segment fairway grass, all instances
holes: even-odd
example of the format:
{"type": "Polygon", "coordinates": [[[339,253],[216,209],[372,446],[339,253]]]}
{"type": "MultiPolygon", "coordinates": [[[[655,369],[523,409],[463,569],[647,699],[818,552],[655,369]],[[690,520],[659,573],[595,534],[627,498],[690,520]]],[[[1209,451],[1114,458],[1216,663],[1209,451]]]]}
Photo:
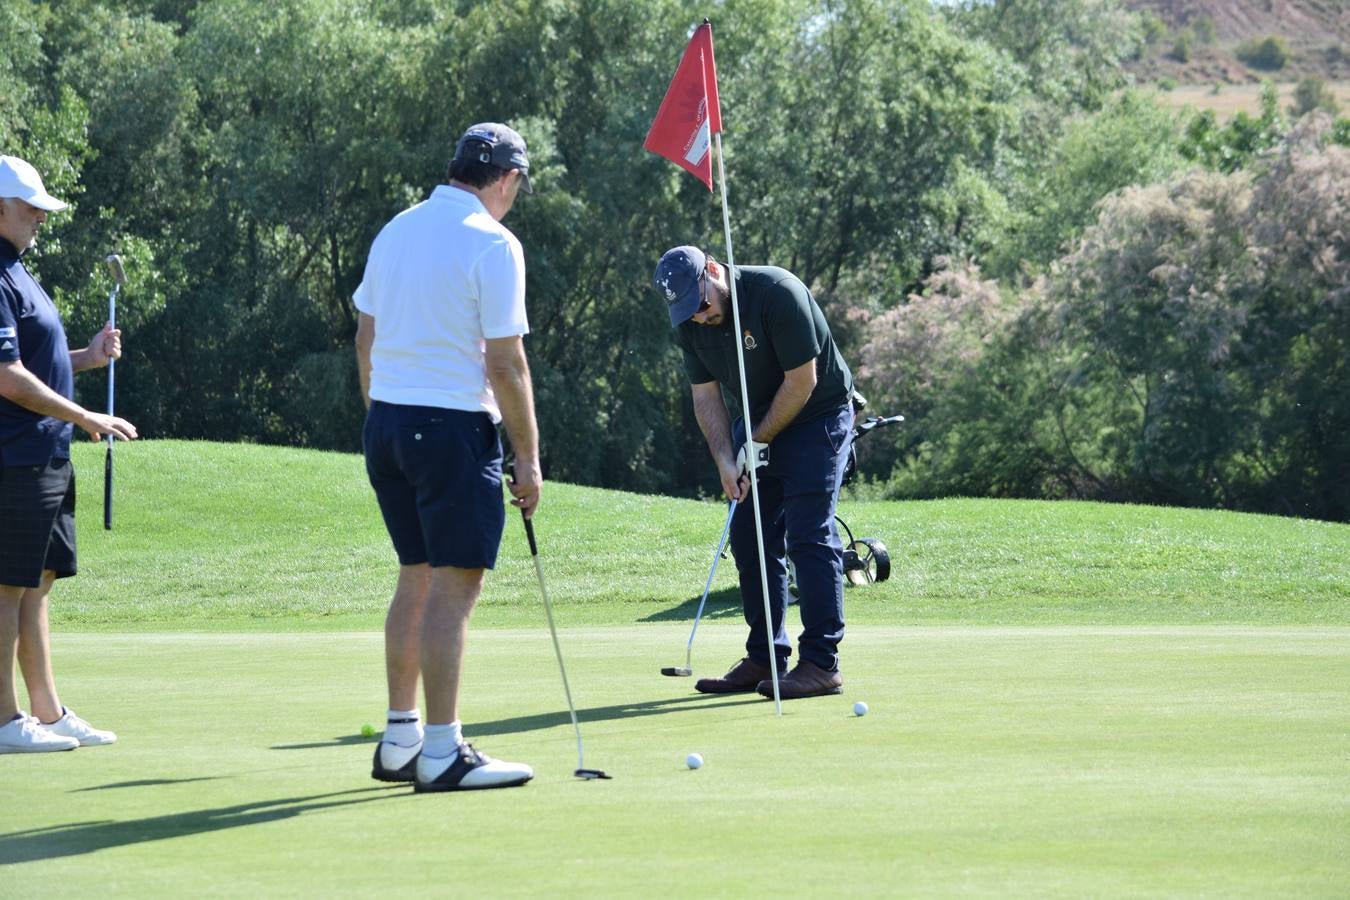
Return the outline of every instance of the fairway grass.
{"type": "MultiPolygon", "coordinates": [[[[890,549],[892,574],[887,582],[847,590],[846,607],[850,624],[1350,624],[1350,525],[1228,512],[1096,503],[958,499],[918,502],[855,502],[845,499],[839,509],[856,537],[877,537],[890,549]]],[[[53,595],[52,616],[57,628],[125,630],[379,630],[396,575],[394,557],[358,456],[283,448],[176,441],[140,441],[119,446],[114,530],[103,531],[98,486],[103,450],[85,442],[74,448],[81,489],[78,511],[81,577],[61,581],[53,595]]],[[[541,558],[560,623],[601,625],[690,620],[705,583],[726,514],[722,504],[548,483],[535,521],[541,558]]],[[[497,568],[489,575],[474,627],[540,625],[537,583],[518,517],[509,518],[497,568]]],[[[713,618],[740,618],[734,564],[729,560],[718,568],[707,615],[713,618]]]]}
{"type": "MultiPolygon", "coordinates": [[[[480,629],[471,638],[462,711],[468,737],[489,753],[533,764],[537,778],[524,788],[426,797],[368,779],[372,742],[359,734],[384,711],[381,637],[374,633],[59,633],[54,650],[66,702],[121,738],[115,746],[0,760],[5,812],[0,819],[0,858],[6,885],[54,884],[73,896],[358,896],[621,897],[634,896],[1344,896],[1350,881],[1350,629],[1342,627],[853,627],[844,645],[845,695],[784,703],[780,719],[769,700],[695,695],[691,679],[662,678],[659,667],[683,662],[687,622],[563,629],[560,636],[582,721],[587,765],[608,770],[612,782],[576,781],[576,747],[546,629],[480,629]],[[707,759],[698,772],[683,767],[690,750],[707,759]],[[850,714],[857,698],[872,707],[866,718],[850,714]]],[[[739,655],[740,623],[715,621],[700,630],[693,654],[696,674],[718,674],[739,655]]]]}

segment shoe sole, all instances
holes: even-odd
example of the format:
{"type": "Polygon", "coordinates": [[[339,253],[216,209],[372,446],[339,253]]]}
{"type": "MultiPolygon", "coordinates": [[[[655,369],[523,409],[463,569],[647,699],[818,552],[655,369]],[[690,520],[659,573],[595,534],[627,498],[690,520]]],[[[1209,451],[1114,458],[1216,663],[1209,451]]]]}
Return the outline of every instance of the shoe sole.
{"type": "Polygon", "coordinates": [[[7,754],[14,754],[14,755],[35,753],[64,752],[71,751],[79,748],[79,744],[73,746],[43,747],[22,748],[10,747],[0,747],[0,755],[7,754]]]}
{"type": "Polygon", "coordinates": [[[409,783],[415,781],[415,775],[411,773],[403,773],[397,770],[393,770],[381,769],[383,770],[372,769],[371,776],[375,780],[386,783],[409,783]]]}
{"type": "Polygon", "coordinates": [[[462,784],[452,785],[439,784],[435,782],[425,783],[414,780],[414,793],[432,793],[453,792],[477,790],[485,790],[521,786],[533,779],[533,775],[515,780],[486,785],[466,786],[462,784]]]}
{"type": "MultiPolygon", "coordinates": [[[[826,689],[809,693],[797,694],[792,694],[780,693],[780,700],[801,699],[806,699],[814,697],[837,695],[842,694],[842,687],[834,687],[836,688],[826,689]]],[[[768,692],[761,691],[757,692],[766,699],[773,699],[773,693],[771,688],[768,692]]]]}
{"type": "Polygon", "coordinates": [[[752,685],[743,687],[726,686],[728,687],[703,685],[695,684],[695,691],[706,694],[725,694],[750,693],[756,691],[756,685],[752,685]]]}

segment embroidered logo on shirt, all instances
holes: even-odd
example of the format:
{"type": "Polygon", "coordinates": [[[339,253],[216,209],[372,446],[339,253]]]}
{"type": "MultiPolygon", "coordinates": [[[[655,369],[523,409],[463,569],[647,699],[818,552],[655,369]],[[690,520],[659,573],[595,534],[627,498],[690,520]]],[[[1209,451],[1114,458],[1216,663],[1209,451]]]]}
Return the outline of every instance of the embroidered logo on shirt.
{"type": "Polygon", "coordinates": [[[7,340],[0,344],[0,350],[8,350],[13,349],[14,345],[11,341],[7,340]]]}
{"type": "Polygon", "coordinates": [[[757,348],[757,343],[754,337],[748,329],[744,333],[744,339],[743,343],[746,350],[753,350],[757,348]]]}
{"type": "Polygon", "coordinates": [[[0,327],[0,338],[12,338],[16,337],[16,327],[0,327]]]}

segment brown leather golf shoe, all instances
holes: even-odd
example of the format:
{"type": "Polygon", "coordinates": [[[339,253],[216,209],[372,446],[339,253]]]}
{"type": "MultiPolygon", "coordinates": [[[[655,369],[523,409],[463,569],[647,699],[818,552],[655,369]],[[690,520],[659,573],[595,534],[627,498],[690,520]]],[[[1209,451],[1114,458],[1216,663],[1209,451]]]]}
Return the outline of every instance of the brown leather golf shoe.
{"type": "MultiPolygon", "coordinates": [[[[793,699],[838,694],[842,692],[843,678],[839,671],[827,671],[805,660],[801,660],[790,672],[780,678],[779,685],[779,694],[781,699],[793,699]]],[[[773,685],[771,680],[763,680],[756,687],[757,692],[767,698],[774,698],[773,685]]]]}
{"type": "Polygon", "coordinates": [[[703,678],[696,682],[695,689],[701,693],[718,694],[752,692],[764,679],[772,677],[771,668],[754,662],[747,657],[742,659],[720,678],[703,678]]]}

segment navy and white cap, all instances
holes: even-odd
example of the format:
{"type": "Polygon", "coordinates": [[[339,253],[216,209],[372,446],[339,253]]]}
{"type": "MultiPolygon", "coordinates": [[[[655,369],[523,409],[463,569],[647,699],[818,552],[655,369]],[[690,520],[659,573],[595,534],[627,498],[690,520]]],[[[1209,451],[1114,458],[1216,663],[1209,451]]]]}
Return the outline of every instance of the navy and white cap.
{"type": "Polygon", "coordinates": [[[706,257],[703,251],[693,246],[685,245],[670,249],[660,258],[653,277],[653,284],[666,301],[672,326],[677,326],[687,321],[699,311],[701,293],[700,283],[705,276],[706,266],[706,257]]]}
{"type": "Polygon", "coordinates": [[[523,181],[522,188],[527,193],[533,193],[528,173],[529,165],[524,138],[512,128],[498,123],[480,123],[472,126],[461,136],[456,145],[454,160],[473,160],[491,165],[504,170],[520,170],[523,181]]]}

